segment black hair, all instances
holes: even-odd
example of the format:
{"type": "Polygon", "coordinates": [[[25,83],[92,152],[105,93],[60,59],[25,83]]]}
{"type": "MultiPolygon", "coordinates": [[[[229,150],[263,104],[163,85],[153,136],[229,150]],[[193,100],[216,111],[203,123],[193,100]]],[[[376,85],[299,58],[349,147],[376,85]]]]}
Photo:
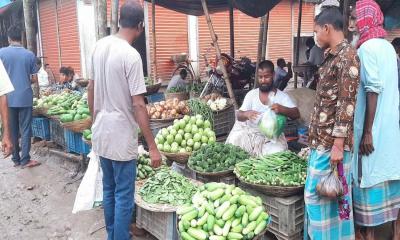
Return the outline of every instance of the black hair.
{"type": "Polygon", "coordinates": [[[134,28],[138,27],[139,23],[143,24],[144,20],[144,11],[142,7],[138,2],[132,1],[127,1],[121,6],[120,10],[120,14],[119,23],[122,28],[134,28]]]}
{"type": "Polygon", "coordinates": [[[22,31],[20,26],[16,25],[13,25],[9,27],[7,33],[8,37],[13,41],[16,41],[21,42],[22,40],[22,31]]]}
{"type": "Polygon", "coordinates": [[[314,38],[313,37],[309,37],[308,39],[307,37],[306,44],[306,45],[308,48],[312,48],[315,44],[314,38]]]}
{"type": "Polygon", "coordinates": [[[181,69],[179,75],[180,73],[180,75],[184,80],[186,78],[188,74],[186,70],[187,69],[181,69]]]}
{"type": "Polygon", "coordinates": [[[321,13],[316,16],[314,20],[315,24],[319,25],[320,26],[328,25],[332,25],[335,30],[338,31],[343,31],[344,24],[343,17],[338,7],[330,6],[324,8],[321,13]]]}
{"type": "Polygon", "coordinates": [[[259,70],[262,69],[264,70],[267,69],[271,70],[271,72],[274,72],[274,65],[272,61],[268,60],[263,60],[265,61],[260,62],[258,68],[259,70]]]}
{"type": "Polygon", "coordinates": [[[67,76],[74,76],[75,72],[74,74],[74,69],[71,67],[64,67],[64,66],[60,68],[59,72],[67,76]]]}
{"type": "Polygon", "coordinates": [[[394,39],[393,39],[391,43],[392,43],[392,45],[396,48],[400,48],[400,38],[398,37],[394,39]]]}
{"type": "Polygon", "coordinates": [[[283,58],[279,58],[278,60],[277,58],[277,66],[281,66],[286,64],[285,60],[283,58]]]}

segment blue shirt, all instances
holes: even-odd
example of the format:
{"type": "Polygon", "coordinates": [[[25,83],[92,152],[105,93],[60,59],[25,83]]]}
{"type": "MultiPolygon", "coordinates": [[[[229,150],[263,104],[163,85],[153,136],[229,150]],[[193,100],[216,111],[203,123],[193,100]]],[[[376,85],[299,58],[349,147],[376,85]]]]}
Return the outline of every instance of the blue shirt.
{"type": "Polygon", "coordinates": [[[368,188],[380,183],[391,180],[400,180],[400,166],[399,162],[400,150],[399,106],[398,75],[398,71],[395,50],[389,42],[383,39],[371,39],[361,45],[358,51],[361,64],[360,80],[360,86],[358,92],[354,124],[354,157],[353,161],[354,167],[354,179],[358,184],[358,168],[362,167],[362,171],[361,188],[368,188]],[[373,153],[367,156],[362,156],[361,162],[362,166],[358,166],[358,157],[359,147],[362,137],[364,125],[366,107],[366,97],[368,92],[378,93],[377,106],[372,129],[372,134],[374,149],[373,153]]]}
{"type": "Polygon", "coordinates": [[[16,91],[7,94],[8,106],[11,107],[32,107],[33,103],[33,92],[31,86],[31,75],[37,73],[36,58],[34,54],[31,51],[27,50],[21,46],[11,46],[0,49],[0,58],[3,62],[5,68],[16,91]]]}

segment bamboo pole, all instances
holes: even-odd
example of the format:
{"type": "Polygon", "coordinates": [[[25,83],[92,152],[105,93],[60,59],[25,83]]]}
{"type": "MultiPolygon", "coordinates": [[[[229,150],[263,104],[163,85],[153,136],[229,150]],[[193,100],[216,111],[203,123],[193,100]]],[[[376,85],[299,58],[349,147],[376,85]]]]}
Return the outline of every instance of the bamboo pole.
{"type": "Polygon", "coordinates": [[[156,37],[156,31],[155,27],[156,27],[155,23],[156,19],[155,0],[152,0],[152,36],[153,54],[153,80],[153,84],[156,84],[157,82],[157,54],[156,37]]]}
{"type": "Polygon", "coordinates": [[[350,16],[349,7],[349,0],[344,0],[343,3],[343,16],[344,20],[343,31],[346,39],[347,38],[349,37],[348,23],[349,25],[349,14],[350,16]]]}
{"type": "Polygon", "coordinates": [[[225,66],[221,60],[221,51],[218,42],[212,23],[211,18],[209,14],[207,5],[206,0],[201,0],[202,5],[206,19],[213,43],[214,46],[217,54],[218,59],[218,63],[222,70],[224,78],[227,88],[229,96],[233,102],[234,107],[237,108],[237,104],[232,87],[227,71],[225,67],[225,66]]]}
{"type": "MultiPolygon", "coordinates": [[[[303,1],[301,0],[299,0],[299,9],[298,22],[297,35],[297,39],[296,44],[297,42],[296,50],[296,54],[295,65],[298,66],[299,62],[300,44],[301,25],[302,21],[302,5],[303,1]]],[[[297,76],[297,72],[295,73],[294,84],[294,88],[297,88],[298,81],[297,76]]]]}
{"type": "Polygon", "coordinates": [[[234,34],[234,17],[233,4],[233,0],[229,0],[229,14],[230,32],[230,54],[232,58],[235,58],[235,48],[234,39],[235,41],[234,34]]]}
{"type": "Polygon", "coordinates": [[[268,12],[265,17],[266,18],[265,21],[263,33],[262,46],[262,52],[261,59],[262,61],[266,60],[266,53],[267,43],[267,39],[269,24],[269,12],[268,12]]]}
{"type": "Polygon", "coordinates": [[[111,34],[116,34],[118,31],[118,16],[119,4],[119,0],[112,0],[111,7],[111,34]]]}
{"type": "Polygon", "coordinates": [[[256,88],[258,85],[258,67],[260,62],[261,62],[263,47],[263,41],[264,31],[265,29],[266,17],[264,16],[260,18],[259,38],[258,43],[257,56],[256,71],[255,73],[254,86],[252,87],[256,88]]]}

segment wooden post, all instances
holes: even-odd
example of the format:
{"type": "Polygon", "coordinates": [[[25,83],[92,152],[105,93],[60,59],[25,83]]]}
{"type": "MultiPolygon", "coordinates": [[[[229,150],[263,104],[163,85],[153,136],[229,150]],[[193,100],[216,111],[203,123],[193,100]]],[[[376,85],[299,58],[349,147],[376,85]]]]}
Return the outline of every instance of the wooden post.
{"type": "Polygon", "coordinates": [[[103,37],[107,36],[107,1],[105,0],[98,0],[98,15],[99,39],[103,38],[103,37]]]}
{"type": "Polygon", "coordinates": [[[229,96],[233,102],[234,107],[237,108],[237,104],[232,87],[227,71],[225,67],[225,66],[221,60],[221,52],[215,32],[212,24],[210,15],[209,14],[207,5],[206,0],[201,0],[202,5],[206,19],[213,43],[214,46],[217,54],[219,66],[220,66],[223,73],[224,78],[227,88],[229,96]]]}
{"type": "Polygon", "coordinates": [[[265,26],[266,20],[266,16],[262,16],[260,19],[259,37],[258,44],[257,54],[256,71],[255,73],[254,86],[252,87],[256,88],[258,85],[258,66],[261,61],[263,48],[263,41],[265,26]]]}
{"type": "Polygon", "coordinates": [[[155,19],[156,19],[155,0],[152,0],[152,36],[153,54],[153,84],[155,84],[158,82],[157,79],[157,56],[156,31],[155,26],[156,28],[155,19]]]}
{"type": "Polygon", "coordinates": [[[116,34],[118,31],[118,16],[119,4],[119,0],[112,0],[111,5],[111,34],[116,34]]]}
{"type": "MultiPolygon", "coordinates": [[[[296,50],[295,61],[295,65],[298,66],[299,62],[300,44],[301,29],[302,17],[302,0],[299,0],[299,10],[298,21],[297,38],[296,45],[297,43],[296,50]]],[[[297,88],[298,81],[297,77],[297,73],[295,73],[294,84],[294,88],[297,88]]]]}
{"type": "Polygon", "coordinates": [[[235,58],[235,48],[234,39],[235,41],[234,34],[234,17],[233,0],[229,0],[229,14],[230,32],[230,54],[232,58],[235,58]]]}
{"type": "Polygon", "coordinates": [[[343,31],[346,39],[347,38],[349,37],[348,23],[349,25],[349,14],[350,16],[349,7],[349,0],[344,0],[343,3],[343,16],[344,20],[343,31]]]}
{"type": "Polygon", "coordinates": [[[265,21],[263,33],[262,46],[262,52],[261,59],[262,61],[266,60],[266,54],[267,42],[269,23],[269,12],[268,12],[265,17],[266,18],[265,21]]]}
{"type": "MultiPolygon", "coordinates": [[[[35,1],[33,0],[23,0],[23,6],[24,22],[25,26],[26,36],[27,49],[31,51],[36,55],[37,50],[36,41],[36,36],[35,27],[36,21],[34,11],[34,7],[35,1]]],[[[35,82],[33,85],[34,96],[38,98],[39,96],[40,91],[38,82],[35,82]]]]}

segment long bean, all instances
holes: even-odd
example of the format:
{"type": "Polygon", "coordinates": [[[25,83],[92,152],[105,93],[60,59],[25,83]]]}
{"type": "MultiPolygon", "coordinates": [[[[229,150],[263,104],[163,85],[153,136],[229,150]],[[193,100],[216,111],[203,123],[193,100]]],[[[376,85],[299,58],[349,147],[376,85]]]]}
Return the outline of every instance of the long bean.
{"type": "Polygon", "coordinates": [[[214,125],[213,113],[210,107],[204,102],[199,99],[190,99],[188,102],[189,110],[190,108],[191,115],[199,115],[203,116],[204,120],[209,120],[213,127],[214,125]]]}

